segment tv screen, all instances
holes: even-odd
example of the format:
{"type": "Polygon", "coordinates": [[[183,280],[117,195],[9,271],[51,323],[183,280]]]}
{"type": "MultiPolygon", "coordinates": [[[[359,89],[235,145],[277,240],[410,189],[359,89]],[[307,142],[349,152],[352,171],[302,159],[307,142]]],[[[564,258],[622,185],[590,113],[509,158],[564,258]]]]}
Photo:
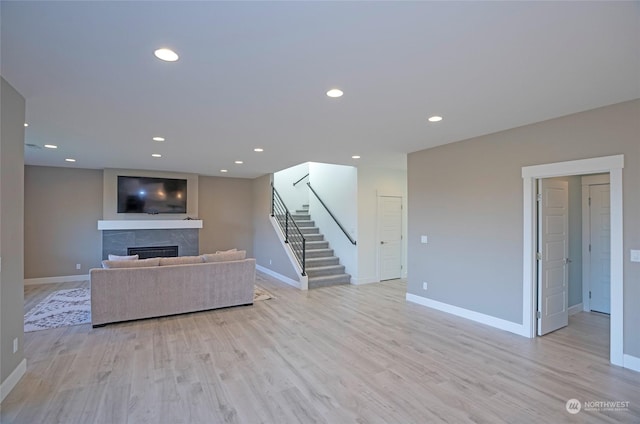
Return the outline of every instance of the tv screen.
{"type": "Polygon", "coordinates": [[[118,176],[118,213],[145,213],[149,214],[170,213],[187,213],[187,180],[181,179],[158,178],[146,177],[118,176]]]}

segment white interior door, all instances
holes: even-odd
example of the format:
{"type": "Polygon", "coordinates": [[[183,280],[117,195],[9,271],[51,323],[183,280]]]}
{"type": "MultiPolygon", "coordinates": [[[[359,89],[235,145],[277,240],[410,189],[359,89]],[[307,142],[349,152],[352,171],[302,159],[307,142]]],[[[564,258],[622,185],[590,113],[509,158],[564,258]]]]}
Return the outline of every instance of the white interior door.
{"type": "Polygon", "coordinates": [[[401,278],[402,270],[402,197],[378,196],[378,231],[380,243],[378,252],[379,252],[380,281],[385,280],[401,278]]]}
{"type": "Polygon", "coordinates": [[[568,325],[568,238],[568,182],[554,179],[542,179],[539,185],[539,195],[538,215],[539,219],[538,270],[538,334],[543,335],[568,325]]]}
{"type": "Polygon", "coordinates": [[[590,185],[589,190],[590,206],[589,204],[590,227],[590,259],[589,263],[590,269],[590,310],[610,314],[610,187],[608,183],[603,185],[590,185]]]}

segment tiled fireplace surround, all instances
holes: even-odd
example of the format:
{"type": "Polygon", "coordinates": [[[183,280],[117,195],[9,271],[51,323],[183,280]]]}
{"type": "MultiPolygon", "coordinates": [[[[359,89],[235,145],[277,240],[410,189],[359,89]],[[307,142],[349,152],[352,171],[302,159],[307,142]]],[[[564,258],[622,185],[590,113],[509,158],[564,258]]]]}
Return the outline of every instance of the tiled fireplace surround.
{"type": "Polygon", "coordinates": [[[193,220],[187,221],[166,221],[99,221],[98,227],[102,232],[102,259],[107,259],[109,254],[122,256],[127,255],[127,248],[134,247],[178,246],[178,256],[184,256],[199,255],[199,228],[202,228],[202,221],[193,220]]]}
{"type": "Polygon", "coordinates": [[[102,253],[103,259],[107,259],[109,254],[121,255],[122,256],[127,255],[127,248],[132,247],[171,246],[178,245],[178,256],[184,256],[199,255],[199,244],[198,229],[145,229],[143,230],[104,230],[102,236],[102,253]]]}

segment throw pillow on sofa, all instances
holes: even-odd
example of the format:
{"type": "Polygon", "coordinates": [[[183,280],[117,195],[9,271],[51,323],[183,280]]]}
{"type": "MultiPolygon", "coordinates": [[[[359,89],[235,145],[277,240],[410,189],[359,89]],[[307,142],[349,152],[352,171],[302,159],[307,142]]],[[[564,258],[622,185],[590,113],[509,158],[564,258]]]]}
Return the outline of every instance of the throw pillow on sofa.
{"type": "Polygon", "coordinates": [[[159,266],[160,258],[148,258],[150,259],[134,260],[115,261],[103,260],[102,265],[104,269],[125,268],[152,267],[159,266]]]}
{"type": "Polygon", "coordinates": [[[246,257],[246,251],[242,250],[238,251],[231,251],[221,252],[213,254],[205,254],[201,255],[205,263],[220,262],[231,261],[244,260],[246,257]]]}
{"type": "Polygon", "coordinates": [[[115,261],[132,260],[136,260],[140,259],[138,254],[134,255],[122,256],[109,254],[108,256],[108,260],[111,261],[115,261]]]}

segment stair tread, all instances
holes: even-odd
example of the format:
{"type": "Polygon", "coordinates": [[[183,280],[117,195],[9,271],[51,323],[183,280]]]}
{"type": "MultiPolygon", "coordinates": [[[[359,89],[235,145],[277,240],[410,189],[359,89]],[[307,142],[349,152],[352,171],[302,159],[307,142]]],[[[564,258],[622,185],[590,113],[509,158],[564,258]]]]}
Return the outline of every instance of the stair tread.
{"type": "Polygon", "coordinates": [[[339,274],[320,276],[312,277],[308,277],[308,281],[311,282],[323,281],[328,280],[336,280],[342,278],[346,278],[350,279],[352,275],[345,273],[341,274],[339,274]]]}
{"type": "Polygon", "coordinates": [[[317,228],[315,224],[317,223],[311,219],[295,219],[296,223],[298,226],[299,227],[315,227],[317,228]]]}
{"type": "Polygon", "coordinates": [[[312,267],[308,267],[305,269],[310,270],[326,270],[334,268],[344,268],[344,265],[338,265],[340,264],[336,265],[327,265],[312,267]]]}
{"type": "Polygon", "coordinates": [[[306,268],[312,270],[315,268],[322,266],[335,265],[339,265],[339,258],[334,256],[327,256],[323,257],[306,257],[306,268]]]}
{"type": "Polygon", "coordinates": [[[310,289],[317,288],[326,287],[343,284],[351,284],[351,274],[337,274],[335,275],[325,275],[318,277],[309,277],[308,282],[310,289]]]}
{"type": "Polygon", "coordinates": [[[325,248],[327,249],[308,249],[306,250],[306,254],[308,259],[316,259],[316,258],[320,259],[320,258],[324,259],[336,256],[335,255],[333,249],[329,248],[325,248]]]}
{"type": "Polygon", "coordinates": [[[307,258],[307,261],[320,261],[331,260],[340,259],[336,256],[332,255],[331,256],[317,257],[307,258]]]}

